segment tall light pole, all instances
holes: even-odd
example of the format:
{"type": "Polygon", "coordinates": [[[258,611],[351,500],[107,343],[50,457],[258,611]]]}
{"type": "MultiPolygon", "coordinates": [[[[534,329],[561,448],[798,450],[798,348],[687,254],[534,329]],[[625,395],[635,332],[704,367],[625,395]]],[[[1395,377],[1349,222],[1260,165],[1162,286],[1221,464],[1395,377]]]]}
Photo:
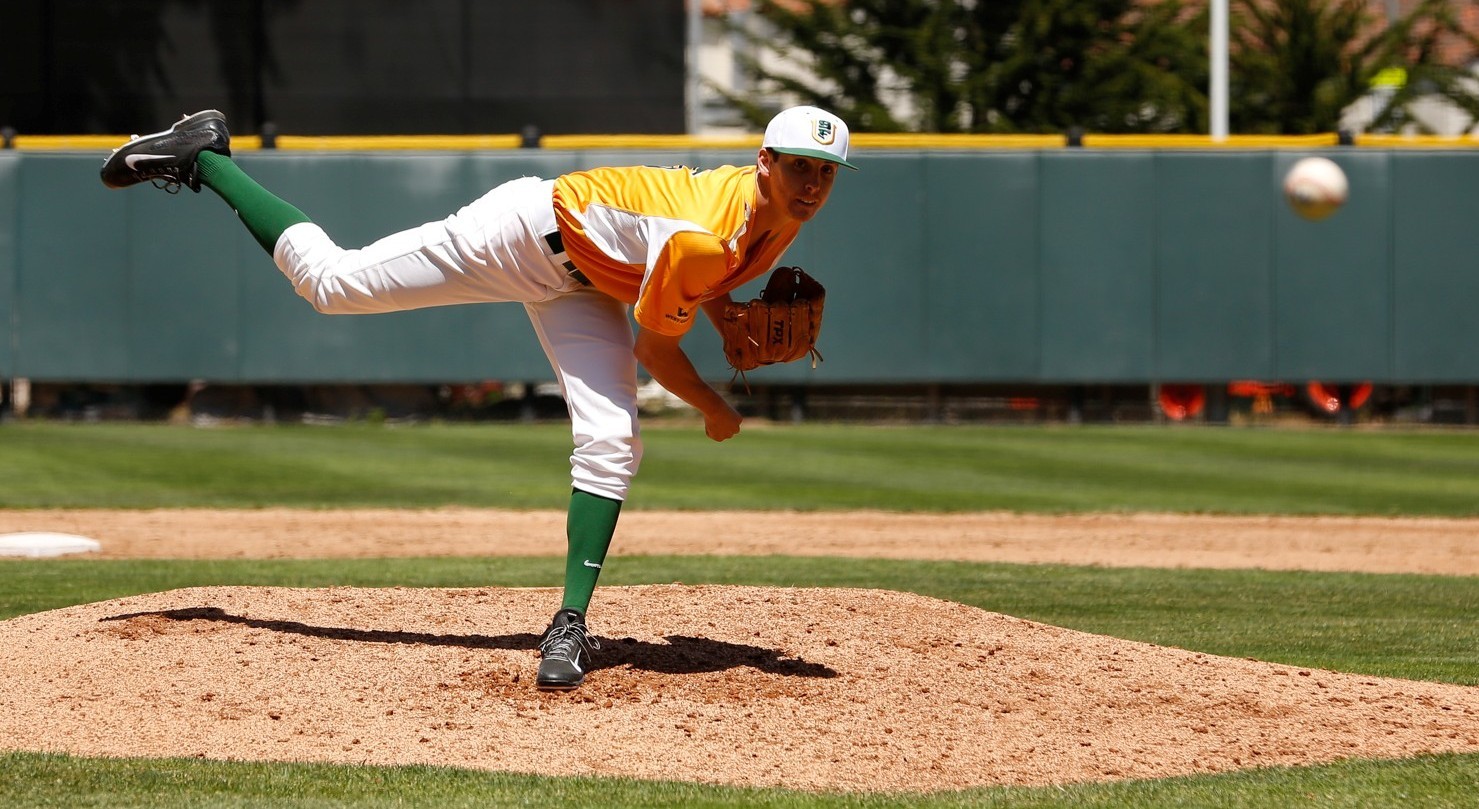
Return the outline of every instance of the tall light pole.
{"type": "Polygon", "coordinates": [[[685,4],[685,132],[690,135],[698,134],[702,126],[701,105],[701,82],[699,66],[700,47],[702,42],[702,0],[687,0],[685,4]]]}
{"type": "Polygon", "coordinates": [[[1210,113],[1210,133],[1213,141],[1218,142],[1225,140],[1228,135],[1228,43],[1229,34],[1228,9],[1229,0],[1210,0],[1210,84],[1209,91],[1210,113]]]}

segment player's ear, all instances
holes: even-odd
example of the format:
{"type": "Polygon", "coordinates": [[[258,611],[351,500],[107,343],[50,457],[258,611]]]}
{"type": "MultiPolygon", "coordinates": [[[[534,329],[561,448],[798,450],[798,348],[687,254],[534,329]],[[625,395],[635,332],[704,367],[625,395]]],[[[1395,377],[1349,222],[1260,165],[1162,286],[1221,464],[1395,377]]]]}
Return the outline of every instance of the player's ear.
{"type": "Polygon", "coordinates": [[[757,154],[757,166],[761,175],[767,175],[769,174],[776,155],[774,151],[766,147],[762,147],[757,154]]]}

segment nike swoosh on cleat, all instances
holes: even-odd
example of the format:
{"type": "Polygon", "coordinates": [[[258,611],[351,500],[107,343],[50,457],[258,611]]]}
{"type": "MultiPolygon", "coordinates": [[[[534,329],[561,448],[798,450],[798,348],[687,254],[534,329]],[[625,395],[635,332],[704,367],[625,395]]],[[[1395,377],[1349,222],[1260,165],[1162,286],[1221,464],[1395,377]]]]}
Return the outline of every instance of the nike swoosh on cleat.
{"type": "Polygon", "coordinates": [[[592,562],[589,560],[585,560],[583,563],[585,566],[596,569],[601,569],[602,565],[597,563],[592,562]]]}
{"type": "Polygon", "coordinates": [[[124,162],[127,167],[131,169],[136,169],[139,163],[145,161],[174,160],[177,158],[172,155],[129,155],[124,158],[124,162]]]}

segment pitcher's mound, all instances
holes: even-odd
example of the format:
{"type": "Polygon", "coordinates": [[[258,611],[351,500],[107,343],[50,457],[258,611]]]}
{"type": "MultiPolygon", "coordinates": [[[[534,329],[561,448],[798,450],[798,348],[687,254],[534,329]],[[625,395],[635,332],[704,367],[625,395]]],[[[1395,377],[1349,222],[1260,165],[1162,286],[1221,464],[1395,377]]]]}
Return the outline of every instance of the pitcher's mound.
{"type": "Polygon", "coordinates": [[[821,790],[912,791],[1170,776],[1249,767],[1479,750],[1479,689],[1336,673],[1219,657],[1065,630],[920,596],[887,591],[670,585],[601,588],[591,611],[591,629],[603,642],[586,685],[574,693],[544,694],[534,689],[538,636],[558,604],[558,589],[194,588],[27,615],[0,623],[0,643],[10,660],[0,672],[0,748],[98,755],[445,765],[555,775],[598,775],[821,790]]]}

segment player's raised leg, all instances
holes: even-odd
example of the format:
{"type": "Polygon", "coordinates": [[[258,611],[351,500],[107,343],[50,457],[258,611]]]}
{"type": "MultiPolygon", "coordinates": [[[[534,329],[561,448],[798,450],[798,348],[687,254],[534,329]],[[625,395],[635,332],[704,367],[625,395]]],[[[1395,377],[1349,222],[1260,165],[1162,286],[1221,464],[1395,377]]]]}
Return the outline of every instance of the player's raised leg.
{"type": "Polygon", "coordinates": [[[197,158],[204,150],[230,157],[230,138],[224,115],[217,110],[206,110],[186,116],[166,130],[143,136],[136,136],[113,152],[105,162],[100,172],[103,183],[110,188],[123,188],[148,181],[175,194],[183,185],[198,193],[201,187],[197,170],[197,158]]]}
{"type": "Polygon", "coordinates": [[[198,194],[202,186],[209,187],[231,206],[259,244],[271,255],[283,232],[292,225],[311,221],[300,210],[268,191],[243,172],[231,159],[229,130],[224,115],[217,110],[205,110],[185,117],[167,130],[134,138],[114,151],[105,161],[100,173],[103,183],[111,188],[124,188],[148,181],[172,193],[185,186],[198,194]]]}
{"type": "Polygon", "coordinates": [[[358,249],[343,249],[317,224],[305,223],[286,228],[276,246],[273,261],[302,297],[325,314],[367,314],[471,303],[544,301],[581,285],[550,253],[550,246],[530,224],[541,214],[552,223],[551,182],[528,176],[504,183],[447,217],[386,236],[358,249]]]}
{"type": "Polygon", "coordinates": [[[267,190],[249,176],[230,157],[230,136],[222,113],[210,110],[186,117],[168,130],[136,138],[118,148],[105,162],[101,172],[104,184],[119,189],[149,180],[168,190],[209,188],[230,205],[253,236],[299,293],[319,311],[328,314],[370,314],[466,303],[543,300],[575,284],[566,270],[551,261],[546,244],[530,229],[531,211],[550,217],[550,183],[534,177],[504,183],[446,219],[386,236],[360,249],[344,249],[296,207],[267,190]]]}

